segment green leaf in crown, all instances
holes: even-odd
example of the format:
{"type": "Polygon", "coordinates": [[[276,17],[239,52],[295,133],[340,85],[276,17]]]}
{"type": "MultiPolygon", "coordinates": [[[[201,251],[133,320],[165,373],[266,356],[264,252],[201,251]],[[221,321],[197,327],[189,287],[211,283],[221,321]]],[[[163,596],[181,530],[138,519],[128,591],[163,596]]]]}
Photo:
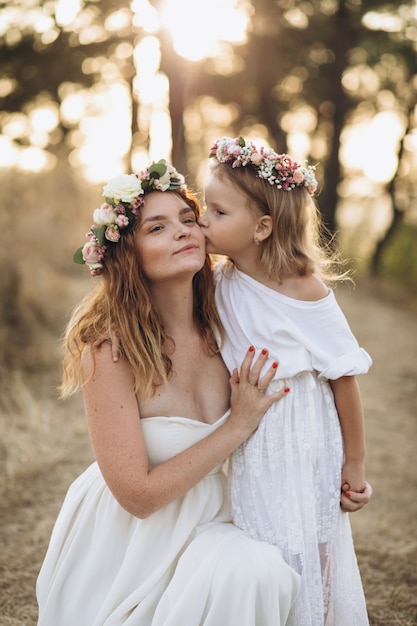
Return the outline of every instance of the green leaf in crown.
{"type": "Polygon", "coordinates": [[[94,226],[92,229],[101,247],[102,246],[106,244],[106,242],[105,234],[107,227],[107,225],[102,225],[98,226],[94,226]]]}
{"type": "Polygon", "coordinates": [[[166,160],[161,160],[149,166],[149,174],[151,178],[159,178],[165,174],[167,170],[166,160]]]}
{"type": "Polygon", "coordinates": [[[73,256],[73,261],[78,264],[85,264],[82,253],[83,247],[79,247],[75,252],[73,256]]]}

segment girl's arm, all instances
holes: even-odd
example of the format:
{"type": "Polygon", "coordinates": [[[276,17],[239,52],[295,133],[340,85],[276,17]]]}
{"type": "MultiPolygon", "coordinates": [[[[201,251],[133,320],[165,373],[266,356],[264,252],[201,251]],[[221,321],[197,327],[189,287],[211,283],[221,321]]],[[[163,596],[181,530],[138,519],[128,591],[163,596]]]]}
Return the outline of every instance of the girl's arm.
{"type": "Polygon", "coordinates": [[[277,370],[272,366],[263,377],[258,378],[268,355],[261,354],[252,366],[254,351],[248,351],[241,368],[240,377],[235,370],[231,380],[231,413],[228,419],[207,437],[171,459],[150,469],[142,431],[138,404],[133,389],[133,377],[131,369],[126,360],[121,356],[116,364],[112,359],[111,347],[105,342],[94,354],[94,361],[90,348],[85,348],[82,359],[83,378],[87,381],[82,389],[88,426],[95,455],[105,481],[120,505],[133,515],[144,518],[181,496],[193,487],[254,432],[267,409],[286,394],[282,391],[266,397],[263,392],[277,370]]]}
{"type": "Polygon", "coordinates": [[[357,381],[354,376],[344,376],[338,379],[330,381],[341,426],[343,436],[345,459],[342,471],[342,485],[348,484],[348,490],[359,493],[363,492],[366,486],[365,479],[365,435],[364,418],[361,397],[357,381]]]}
{"type": "Polygon", "coordinates": [[[340,501],[341,508],[343,512],[354,512],[359,510],[370,501],[373,491],[372,487],[369,483],[365,481],[365,489],[361,492],[354,492],[350,490],[348,484],[342,485],[342,491],[340,501]]]}

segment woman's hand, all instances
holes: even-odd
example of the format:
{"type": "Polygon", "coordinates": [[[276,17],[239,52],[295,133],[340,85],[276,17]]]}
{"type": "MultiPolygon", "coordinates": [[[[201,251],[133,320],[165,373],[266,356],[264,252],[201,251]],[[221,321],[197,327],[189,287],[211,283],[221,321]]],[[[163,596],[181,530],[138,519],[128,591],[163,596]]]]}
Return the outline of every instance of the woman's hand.
{"type": "Polygon", "coordinates": [[[369,483],[365,481],[365,486],[363,492],[355,492],[350,489],[348,484],[346,483],[343,484],[341,494],[340,505],[343,512],[347,512],[351,513],[359,510],[370,501],[373,491],[372,487],[369,483]]]}
{"type": "Polygon", "coordinates": [[[280,400],[291,390],[287,387],[274,393],[266,395],[265,392],[269,384],[273,379],[277,371],[278,363],[274,362],[268,369],[265,374],[261,376],[261,372],[268,358],[268,351],[263,349],[254,363],[255,350],[252,345],[247,352],[240,369],[240,373],[235,369],[230,380],[231,390],[231,412],[229,421],[249,436],[256,430],[263,415],[274,403],[280,400]]]}

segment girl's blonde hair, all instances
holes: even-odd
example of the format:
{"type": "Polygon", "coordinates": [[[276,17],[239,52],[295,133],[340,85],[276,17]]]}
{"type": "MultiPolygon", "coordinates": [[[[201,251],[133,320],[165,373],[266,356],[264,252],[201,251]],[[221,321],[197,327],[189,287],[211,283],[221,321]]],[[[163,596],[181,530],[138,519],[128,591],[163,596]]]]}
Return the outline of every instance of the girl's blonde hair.
{"type": "MultiPolygon", "coordinates": [[[[63,340],[64,353],[62,382],[60,386],[61,397],[67,397],[82,387],[81,366],[81,355],[87,344],[94,350],[95,342],[108,341],[114,333],[118,338],[121,352],[133,368],[135,392],[147,397],[153,393],[157,385],[167,381],[172,371],[172,363],[166,352],[167,345],[170,340],[161,323],[158,313],[151,300],[146,281],[135,250],[135,226],[128,231],[124,232],[117,244],[109,247],[101,276],[94,279],[100,281],[95,290],[86,296],[75,309],[67,327],[63,340]]],[[[209,351],[214,354],[216,350],[212,337],[217,330],[222,336],[222,328],[215,304],[213,277],[211,261],[207,254],[203,268],[193,277],[194,307],[194,319],[209,351]]],[[[162,193],[177,193],[192,209],[198,219],[201,212],[196,196],[190,191],[176,190],[162,193]]]]}
{"type": "Polygon", "coordinates": [[[296,274],[301,276],[314,273],[322,279],[327,285],[347,278],[348,273],[341,271],[342,263],[337,253],[332,249],[331,244],[325,236],[326,232],[318,206],[306,187],[296,187],[288,191],[281,189],[258,176],[256,168],[251,165],[233,168],[229,163],[215,163],[210,172],[222,179],[226,179],[248,197],[248,207],[258,215],[269,215],[272,219],[272,231],[270,236],[262,242],[261,263],[268,276],[281,282],[284,277],[296,274]]]}

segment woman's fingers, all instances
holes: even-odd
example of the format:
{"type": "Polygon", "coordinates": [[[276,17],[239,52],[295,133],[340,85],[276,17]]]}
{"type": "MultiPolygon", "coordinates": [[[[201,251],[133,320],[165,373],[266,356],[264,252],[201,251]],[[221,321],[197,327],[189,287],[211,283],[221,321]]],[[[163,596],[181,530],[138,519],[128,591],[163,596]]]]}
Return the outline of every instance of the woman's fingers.
{"type": "MultiPolygon", "coordinates": [[[[260,393],[264,394],[269,384],[275,377],[278,366],[278,362],[273,362],[266,372],[261,377],[261,373],[269,356],[267,348],[262,349],[254,362],[255,350],[252,345],[248,350],[242,363],[239,380],[234,379],[232,382],[246,383],[255,387],[260,393]]],[[[291,390],[287,387],[282,389],[271,394],[266,397],[267,401],[267,408],[285,396],[291,390]]]]}
{"type": "Polygon", "coordinates": [[[249,382],[249,377],[252,373],[252,380],[255,374],[251,370],[253,361],[255,354],[255,350],[253,346],[250,346],[246,353],[241,365],[240,370],[239,378],[239,382],[249,382]]]}
{"type": "Polygon", "coordinates": [[[269,384],[273,379],[275,377],[278,366],[278,362],[276,361],[272,363],[272,364],[265,373],[258,381],[258,386],[259,390],[264,392],[268,386],[269,384]]]}
{"type": "Polygon", "coordinates": [[[252,366],[248,378],[248,382],[253,385],[259,387],[260,377],[261,372],[267,360],[268,356],[268,352],[264,347],[260,352],[255,362],[252,366]]]}
{"type": "Polygon", "coordinates": [[[252,433],[256,430],[265,412],[276,402],[280,400],[289,392],[288,388],[272,393],[265,394],[266,389],[274,377],[278,364],[274,363],[261,375],[268,358],[268,350],[262,349],[257,357],[254,349],[251,345],[243,360],[239,372],[235,369],[230,377],[231,395],[231,414],[229,420],[237,426],[240,431],[252,433]]]}
{"type": "Polygon", "coordinates": [[[269,383],[273,378],[278,364],[276,362],[261,379],[260,376],[268,357],[268,349],[262,349],[254,362],[255,350],[253,346],[250,346],[241,365],[240,372],[240,382],[246,382],[254,386],[258,386],[260,391],[265,391],[265,390],[269,383]]]}

